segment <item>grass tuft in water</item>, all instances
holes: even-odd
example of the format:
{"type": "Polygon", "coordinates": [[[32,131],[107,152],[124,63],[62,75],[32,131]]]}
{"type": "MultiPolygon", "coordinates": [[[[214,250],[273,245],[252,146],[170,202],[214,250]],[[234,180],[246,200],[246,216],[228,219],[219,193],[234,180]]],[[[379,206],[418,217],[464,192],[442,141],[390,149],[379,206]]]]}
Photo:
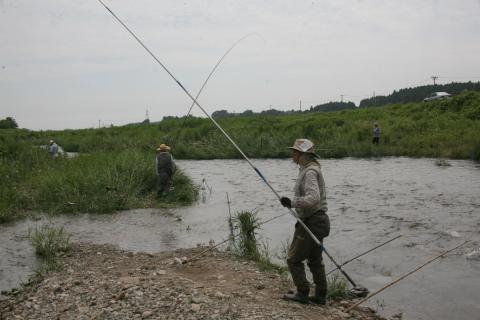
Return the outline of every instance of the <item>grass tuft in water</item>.
{"type": "Polygon", "coordinates": [[[234,229],[238,231],[239,234],[235,241],[235,245],[239,255],[244,258],[257,261],[260,255],[258,248],[257,237],[257,231],[260,227],[260,221],[255,212],[241,211],[236,214],[233,218],[234,229]]]}
{"type": "Polygon", "coordinates": [[[234,251],[239,257],[257,262],[261,271],[270,271],[278,273],[285,273],[286,268],[272,262],[269,248],[267,243],[265,242],[260,246],[257,239],[257,231],[260,227],[261,223],[255,212],[241,211],[236,214],[232,219],[234,230],[238,232],[238,236],[234,239],[233,243],[234,251]]]}
{"type": "Polygon", "coordinates": [[[45,260],[45,265],[40,268],[44,269],[53,269],[59,266],[58,258],[60,253],[66,252],[71,249],[70,236],[65,231],[63,227],[56,227],[50,224],[43,224],[40,228],[36,227],[35,229],[29,231],[29,237],[32,244],[35,249],[36,254],[44,258],[45,260]]]}
{"type": "Polygon", "coordinates": [[[347,282],[344,278],[340,277],[339,273],[336,273],[331,276],[327,278],[327,285],[328,289],[327,294],[327,299],[332,300],[341,300],[350,299],[354,298],[350,291],[349,286],[347,282]]]}

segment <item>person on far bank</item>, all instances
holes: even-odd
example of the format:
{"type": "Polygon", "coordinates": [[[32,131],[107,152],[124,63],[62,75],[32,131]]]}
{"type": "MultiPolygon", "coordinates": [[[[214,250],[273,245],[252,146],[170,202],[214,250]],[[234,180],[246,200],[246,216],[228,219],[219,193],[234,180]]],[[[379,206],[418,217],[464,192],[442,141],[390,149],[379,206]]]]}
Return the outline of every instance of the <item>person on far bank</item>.
{"type": "Polygon", "coordinates": [[[374,123],[373,134],[373,141],[372,141],[374,145],[379,145],[380,139],[381,130],[377,122],[374,123]]]}
{"type": "Polygon", "coordinates": [[[52,159],[56,159],[58,156],[58,146],[54,140],[50,140],[49,145],[48,153],[49,153],[52,159]]]}
{"type": "MultiPolygon", "coordinates": [[[[299,172],[294,189],[294,197],[291,199],[287,197],[281,197],[281,204],[288,208],[294,208],[298,216],[321,243],[330,234],[330,222],[327,214],[326,187],[318,160],[319,156],[314,151],[314,143],[307,139],[296,139],[292,148],[292,160],[299,165],[299,172]]],[[[288,251],[287,264],[298,292],[284,294],[283,299],[303,303],[313,302],[322,305],[326,304],[327,286],[325,268],[322,257],[322,247],[318,246],[304,228],[297,221],[295,228],[293,239],[288,251]],[[315,287],[315,295],[309,298],[310,284],[306,277],[304,263],[305,259],[312,274],[315,287]]]]}
{"type": "Polygon", "coordinates": [[[176,169],[176,166],[170,153],[170,147],[162,143],[157,149],[156,164],[156,171],[158,178],[158,189],[157,194],[159,198],[169,193],[172,188],[172,179],[176,169]]]}

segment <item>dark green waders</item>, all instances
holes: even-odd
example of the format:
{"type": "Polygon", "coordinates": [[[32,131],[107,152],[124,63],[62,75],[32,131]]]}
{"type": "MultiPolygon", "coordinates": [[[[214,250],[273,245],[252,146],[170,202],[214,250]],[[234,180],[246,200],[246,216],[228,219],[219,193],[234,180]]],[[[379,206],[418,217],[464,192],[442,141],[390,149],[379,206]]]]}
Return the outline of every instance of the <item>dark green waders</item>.
{"type": "MultiPolygon", "coordinates": [[[[325,270],[322,257],[322,250],[300,224],[296,222],[294,236],[289,249],[287,261],[288,267],[297,290],[297,294],[286,294],[283,299],[296,301],[302,303],[309,303],[308,293],[309,295],[310,285],[306,277],[305,268],[303,261],[307,259],[307,264],[312,274],[315,287],[315,296],[310,298],[310,301],[321,304],[325,304],[327,292],[327,284],[325,270]]],[[[323,239],[329,235],[330,231],[330,224],[328,215],[320,211],[308,218],[304,220],[305,225],[309,228],[319,241],[323,243],[323,239]]]]}

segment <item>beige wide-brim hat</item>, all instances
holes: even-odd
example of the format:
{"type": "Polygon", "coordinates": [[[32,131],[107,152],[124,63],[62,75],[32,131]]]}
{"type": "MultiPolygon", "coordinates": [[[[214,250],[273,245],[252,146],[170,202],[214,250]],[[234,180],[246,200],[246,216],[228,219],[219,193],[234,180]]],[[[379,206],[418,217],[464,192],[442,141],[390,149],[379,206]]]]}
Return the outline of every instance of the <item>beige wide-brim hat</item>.
{"type": "Polygon", "coordinates": [[[293,146],[287,148],[292,149],[299,151],[303,153],[308,153],[313,155],[318,158],[320,158],[319,155],[316,154],[314,150],[314,143],[311,141],[307,139],[296,139],[293,146]]]}
{"type": "Polygon", "coordinates": [[[157,149],[157,151],[169,151],[170,149],[170,147],[165,144],[161,144],[157,149]]]}

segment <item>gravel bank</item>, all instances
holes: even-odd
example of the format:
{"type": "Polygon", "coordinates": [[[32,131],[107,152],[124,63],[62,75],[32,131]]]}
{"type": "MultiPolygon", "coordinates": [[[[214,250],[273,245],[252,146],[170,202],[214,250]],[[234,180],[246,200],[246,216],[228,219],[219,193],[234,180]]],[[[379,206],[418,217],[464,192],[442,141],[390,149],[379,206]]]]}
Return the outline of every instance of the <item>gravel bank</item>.
{"type": "Polygon", "coordinates": [[[190,257],[204,248],[185,249],[154,254],[126,252],[109,245],[97,245],[82,243],[75,244],[71,252],[62,257],[63,269],[50,272],[37,281],[33,280],[21,288],[13,290],[0,296],[0,319],[348,319],[383,319],[367,308],[362,308],[349,314],[344,313],[345,308],[352,302],[329,302],[327,306],[304,305],[283,301],[280,296],[292,285],[286,278],[272,273],[260,272],[255,263],[238,260],[225,253],[214,251],[203,256],[199,259],[185,264],[179,264],[178,259],[190,257]]]}

